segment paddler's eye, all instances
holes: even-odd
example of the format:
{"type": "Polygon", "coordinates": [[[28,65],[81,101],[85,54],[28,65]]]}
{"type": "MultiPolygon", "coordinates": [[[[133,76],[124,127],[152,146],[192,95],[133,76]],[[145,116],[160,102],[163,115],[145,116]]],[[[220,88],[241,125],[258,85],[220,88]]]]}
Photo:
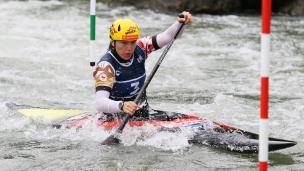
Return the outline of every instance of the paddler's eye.
{"type": "Polygon", "coordinates": [[[121,42],[123,45],[127,45],[129,43],[127,41],[123,41],[121,42]]]}
{"type": "Polygon", "coordinates": [[[132,41],[130,42],[132,45],[136,44],[136,41],[132,41]]]}

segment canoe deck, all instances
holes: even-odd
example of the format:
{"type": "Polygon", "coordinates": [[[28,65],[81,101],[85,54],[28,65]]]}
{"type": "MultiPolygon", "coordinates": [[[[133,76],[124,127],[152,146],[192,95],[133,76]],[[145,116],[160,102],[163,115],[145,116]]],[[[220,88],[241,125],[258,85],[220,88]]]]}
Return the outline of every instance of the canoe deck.
{"type": "MultiPolygon", "coordinates": [[[[153,110],[150,115],[143,117],[131,117],[128,123],[130,127],[138,127],[149,124],[159,128],[159,131],[171,131],[175,132],[180,130],[180,128],[186,128],[195,129],[195,134],[187,142],[194,144],[199,144],[230,151],[244,153],[257,153],[259,149],[259,135],[251,132],[246,131],[227,125],[196,116],[172,112],[157,110],[153,110]]],[[[19,105],[11,102],[6,104],[8,108],[29,117],[41,117],[47,120],[51,121],[53,127],[60,128],[69,128],[74,127],[81,128],[84,122],[87,124],[89,122],[103,128],[107,130],[117,129],[121,125],[123,116],[103,115],[95,111],[77,110],[63,110],[43,109],[34,107],[27,105],[19,105]]],[[[275,151],[295,146],[297,142],[269,137],[269,151],[275,151]]]]}

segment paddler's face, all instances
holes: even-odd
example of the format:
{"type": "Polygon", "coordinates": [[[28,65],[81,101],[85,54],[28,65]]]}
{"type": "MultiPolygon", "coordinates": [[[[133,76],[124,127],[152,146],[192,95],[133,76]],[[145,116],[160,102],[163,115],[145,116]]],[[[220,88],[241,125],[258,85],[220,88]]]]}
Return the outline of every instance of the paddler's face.
{"type": "MultiPolygon", "coordinates": [[[[116,52],[117,52],[119,56],[125,60],[127,60],[131,59],[133,53],[136,47],[136,40],[128,41],[118,41],[117,39],[115,46],[116,52]]],[[[114,47],[114,41],[111,42],[114,47]]]]}

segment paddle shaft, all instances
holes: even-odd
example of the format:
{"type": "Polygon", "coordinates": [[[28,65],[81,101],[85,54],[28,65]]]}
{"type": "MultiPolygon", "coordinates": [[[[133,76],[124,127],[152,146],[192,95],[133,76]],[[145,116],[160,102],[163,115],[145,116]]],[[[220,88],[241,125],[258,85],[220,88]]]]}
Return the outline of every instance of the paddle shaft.
{"type": "MultiPolygon", "coordinates": [[[[142,88],[134,101],[134,103],[138,103],[145,90],[146,90],[148,86],[155,74],[161,64],[167,53],[176,39],[177,37],[184,25],[184,22],[182,22],[176,32],[173,38],[166,47],[162,54],[158,60],[156,64],[151,72],[149,76],[145,82],[142,88]]],[[[124,118],[121,125],[120,126],[117,130],[116,132],[121,134],[126,124],[131,116],[132,115],[127,114],[124,118]]],[[[179,14],[179,17],[182,18],[184,17],[183,14],[179,14]]]]}

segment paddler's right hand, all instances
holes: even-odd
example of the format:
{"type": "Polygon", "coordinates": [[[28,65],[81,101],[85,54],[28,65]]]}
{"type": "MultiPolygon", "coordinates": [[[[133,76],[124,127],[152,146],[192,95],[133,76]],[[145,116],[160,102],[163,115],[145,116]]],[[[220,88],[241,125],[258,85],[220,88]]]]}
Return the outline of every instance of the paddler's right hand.
{"type": "Polygon", "coordinates": [[[122,108],[125,113],[132,115],[136,112],[136,110],[140,108],[140,105],[137,104],[132,101],[125,101],[123,102],[123,106],[122,108]]]}

